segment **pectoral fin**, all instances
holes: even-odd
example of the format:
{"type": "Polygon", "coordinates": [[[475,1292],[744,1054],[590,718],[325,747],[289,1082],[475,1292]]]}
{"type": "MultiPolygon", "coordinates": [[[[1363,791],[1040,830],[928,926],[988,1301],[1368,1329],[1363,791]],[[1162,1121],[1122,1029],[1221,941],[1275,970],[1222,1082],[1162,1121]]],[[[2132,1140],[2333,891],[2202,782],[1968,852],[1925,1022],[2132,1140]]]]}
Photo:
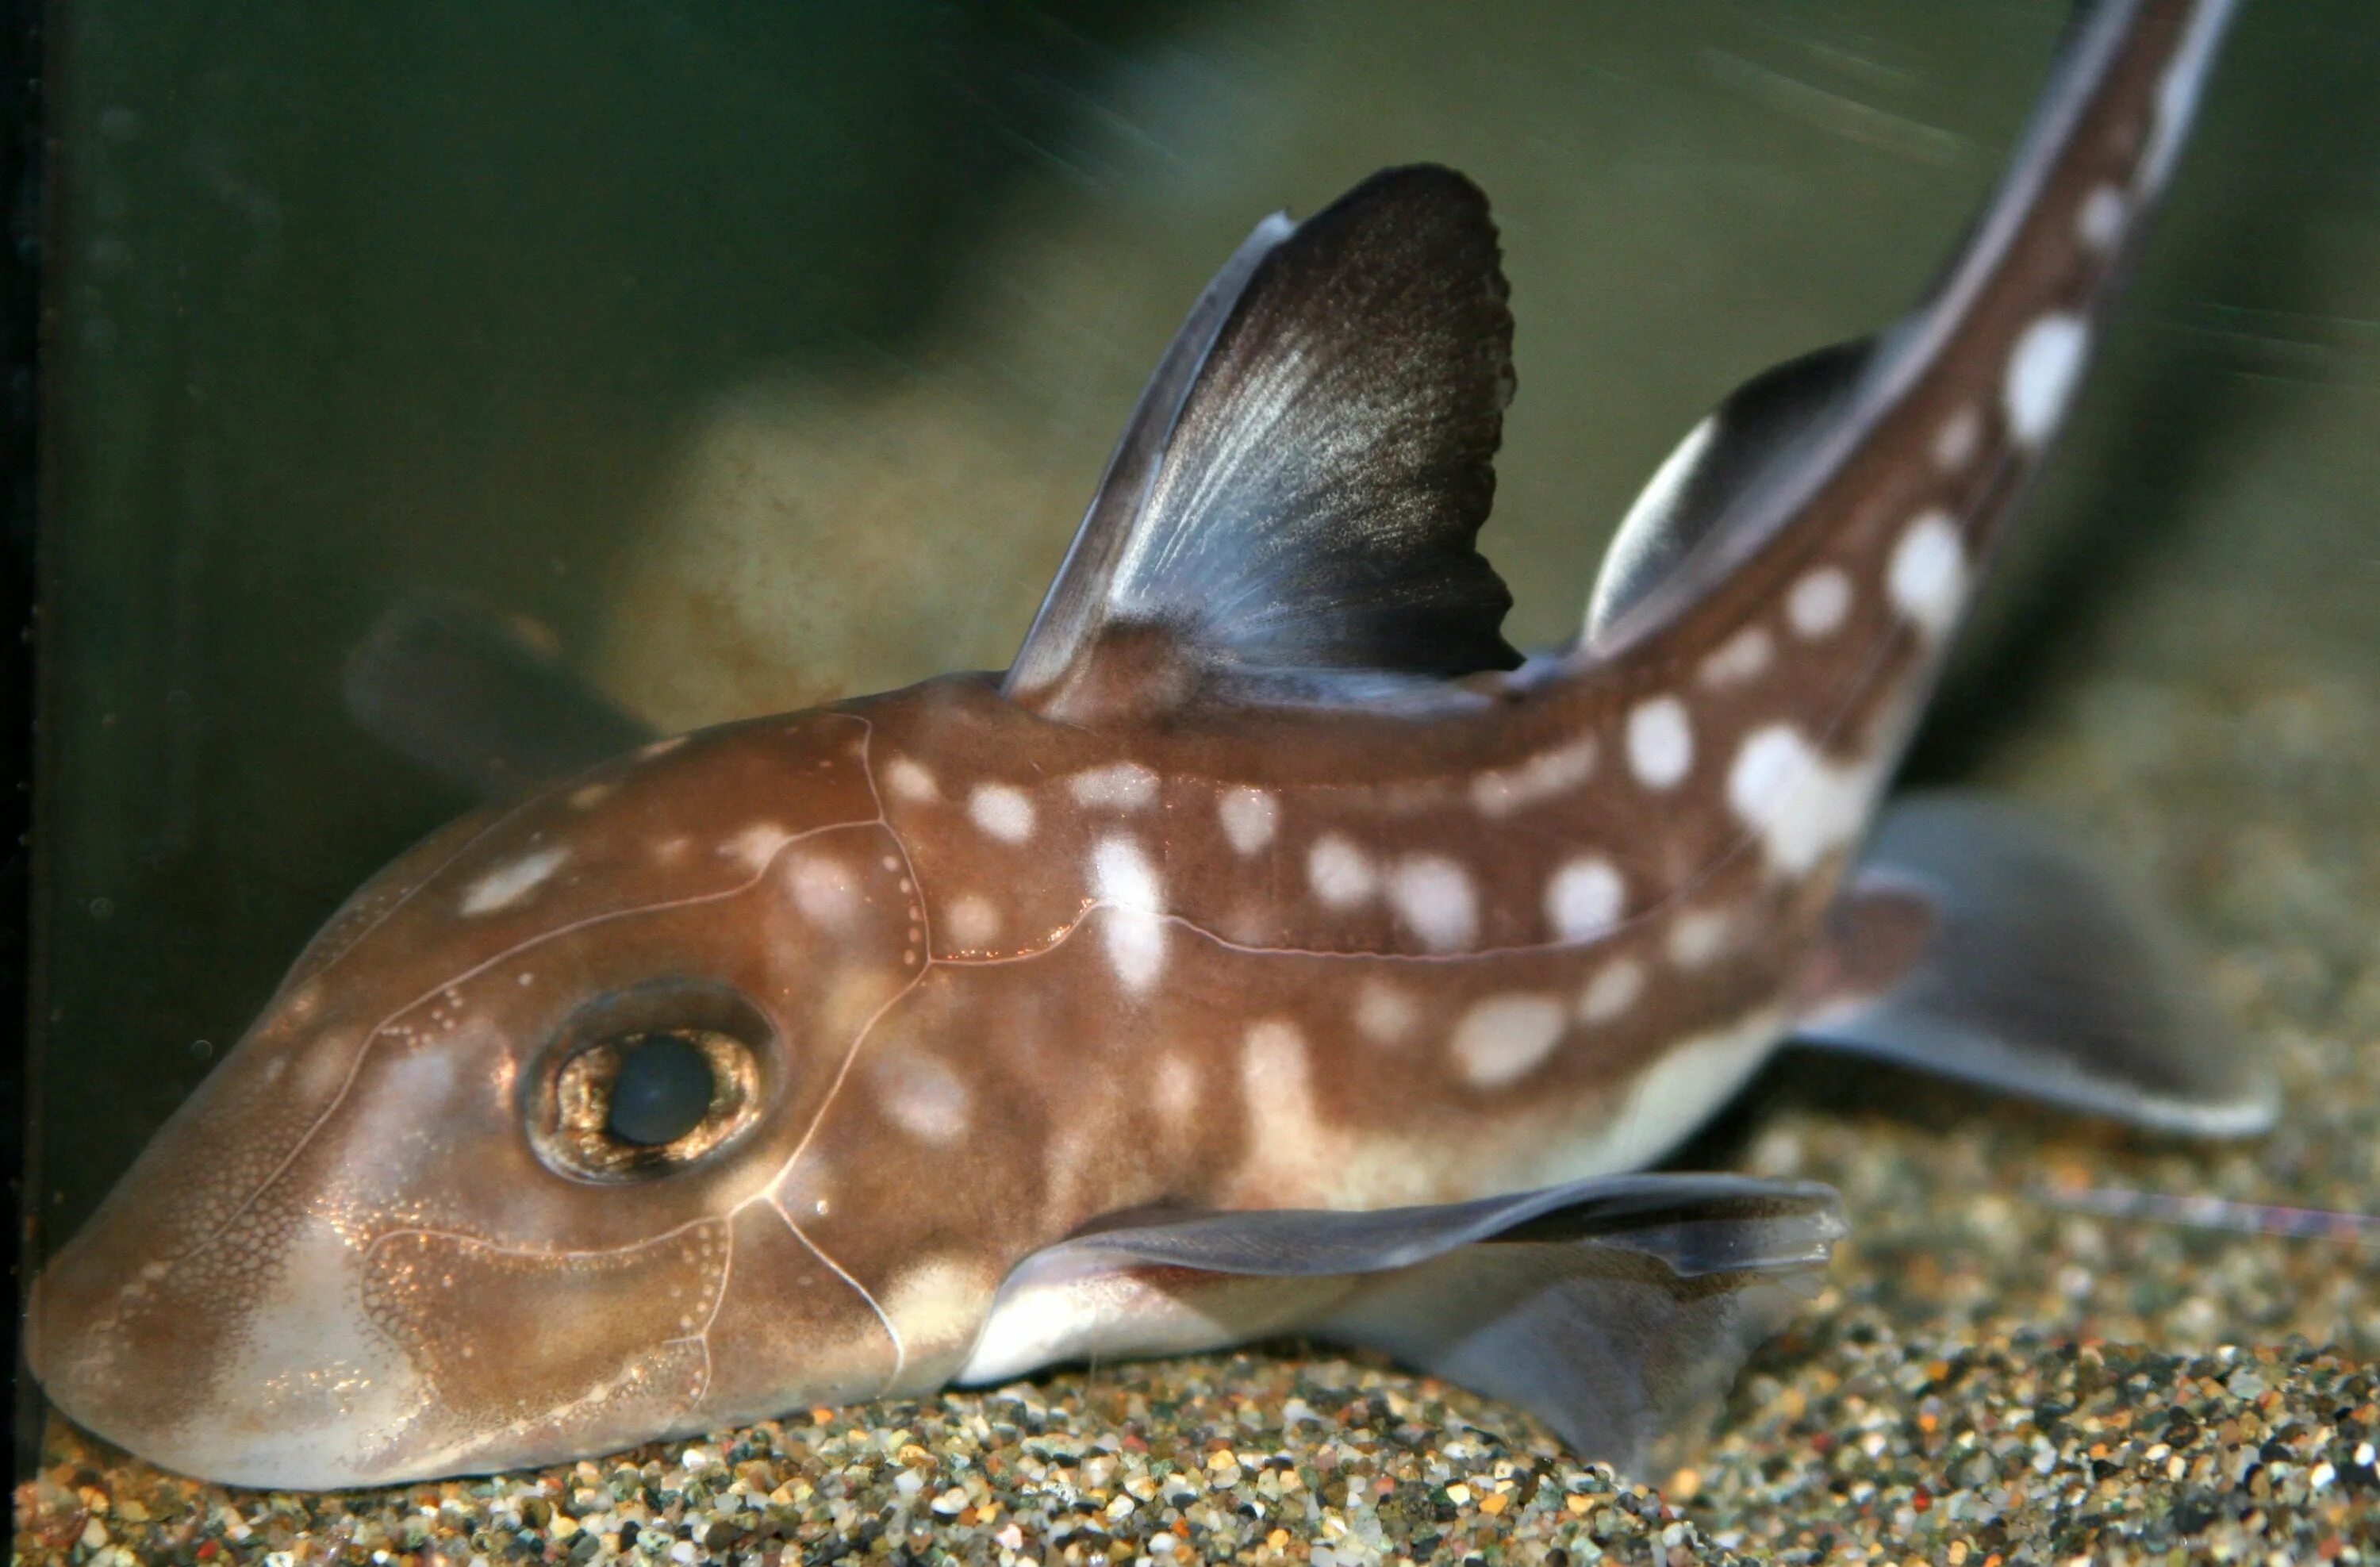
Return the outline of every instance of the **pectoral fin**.
{"type": "Polygon", "coordinates": [[[490,801],[516,796],[537,784],[571,774],[654,739],[653,733],[515,630],[481,612],[448,599],[421,595],[400,599],[387,609],[348,659],[341,688],[346,708],[358,725],[391,750],[490,801]]]}
{"type": "Polygon", "coordinates": [[[2142,899],[2109,880],[2072,845],[2017,810],[1948,795],[1900,802],[1883,816],[1871,850],[1834,913],[1835,936],[1811,1013],[1793,1031],[1796,1043],[1866,1055],[2063,1107],[2181,1134],[2214,1136],[2253,1136],[2273,1123],[2277,1092],[2263,1053],[2229,1031],[2192,975],[2177,937],[2142,899]]]}
{"type": "Polygon", "coordinates": [[[1696,1433],[1751,1349],[1783,1323],[1844,1231],[1833,1192],[1822,1186],[1719,1175],[1651,1174],[1601,1179],[1463,1204],[1359,1212],[1279,1210],[1202,1214],[1090,1233],[1037,1253],[1010,1275],[960,1380],[994,1382],[1053,1362],[1096,1356],[1189,1352],[1289,1330],[1384,1350],[1415,1367],[1533,1410],[1584,1456],[1640,1472],[1672,1440],[1696,1433]]]}

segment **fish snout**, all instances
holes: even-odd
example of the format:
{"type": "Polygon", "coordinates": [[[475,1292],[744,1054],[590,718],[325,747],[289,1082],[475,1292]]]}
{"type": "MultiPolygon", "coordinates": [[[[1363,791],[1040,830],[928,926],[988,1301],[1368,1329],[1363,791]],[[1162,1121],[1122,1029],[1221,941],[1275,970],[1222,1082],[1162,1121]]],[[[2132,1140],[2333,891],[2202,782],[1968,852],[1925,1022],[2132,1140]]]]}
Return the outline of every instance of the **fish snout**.
{"type": "Polygon", "coordinates": [[[87,1222],[47,1260],[29,1299],[28,1361],[53,1403],[84,1427],[165,1466],[210,1479],[253,1484],[342,1484],[360,1476],[361,1427],[385,1427],[398,1418],[408,1370],[365,1315],[358,1250],[339,1224],[331,1172],[353,1162],[349,1138],[325,1131],[354,1057],[357,1031],[300,1003],[272,1010],[167,1122],[87,1222]]]}
{"type": "Polygon", "coordinates": [[[300,1221],[263,1269],[247,1267],[237,1240],[212,1242],[176,1258],[128,1250],[117,1227],[98,1221],[62,1250],[34,1283],[28,1319],[28,1360],[47,1394],[65,1414],[91,1431],[170,1469],[226,1484],[310,1488],[370,1483],[380,1476],[390,1455],[403,1449],[420,1403],[414,1373],[364,1310],[355,1250],[326,1223],[300,1221]]]}

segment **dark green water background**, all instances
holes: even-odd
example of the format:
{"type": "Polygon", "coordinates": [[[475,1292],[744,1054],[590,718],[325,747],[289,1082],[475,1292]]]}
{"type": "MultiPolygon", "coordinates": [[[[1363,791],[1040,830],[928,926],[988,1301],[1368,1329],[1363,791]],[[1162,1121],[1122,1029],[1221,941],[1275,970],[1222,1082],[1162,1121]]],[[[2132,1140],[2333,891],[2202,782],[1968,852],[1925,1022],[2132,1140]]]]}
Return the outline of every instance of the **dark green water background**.
{"type": "MultiPolygon", "coordinates": [[[[337,700],[342,659],[395,595],[452,591],[547,627],[575,668],[669,726],[1006,660],[1147,367],[1205,274],[1265,211],[1308,211],[1380,164],[1436,158],[1469,171],[1498,202],[1519,322],[1519,383],[1489,552],[1519,589],[1521,639],[1554,640],[1573,623],[1605,532],[1672,440],[1730,385],[1771,361],[1888,320],[1930,276],[2031,103],[2065,9],[2051,0],[1329,5],[663,5],[499,0],[388,6],[94,2],[62,14],[41,838],[41,1225],[55,1245],[242,1027],[313,927],[377,865],[468,802],[358,735],[337,700]],[[721,430],[790,455],[741,491],[719,480],[721,430]],[[783,525],[747,558],[720,540],[783,525]],[[806,494],[802,465],[821,451],[837,461],[806,494]]],[[[1956,774],[1988,751],[2139,562],[2228,526],[2229,463],[2304,474],[2371,472],[2374,427],[2336,413],[2380,383],[2380,11],[2367,0],[2251,0],[2143,275],[1916,763],[1956,774]]],[[[2380,634],[2380,538],[2367,488],[2288,485],[2291,547],[2328,551],[2369,589],[2273,613],[2355,616],[2349,635],[2380,634]]]]}

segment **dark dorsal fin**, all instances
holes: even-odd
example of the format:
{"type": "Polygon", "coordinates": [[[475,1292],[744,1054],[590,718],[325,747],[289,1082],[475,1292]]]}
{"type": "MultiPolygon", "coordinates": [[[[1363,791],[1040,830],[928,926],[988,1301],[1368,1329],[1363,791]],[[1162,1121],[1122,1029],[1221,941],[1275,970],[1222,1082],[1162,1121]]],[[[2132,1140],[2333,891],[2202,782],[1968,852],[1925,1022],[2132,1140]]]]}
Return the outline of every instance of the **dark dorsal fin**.
{"type": "Polygon", "coordinates": [[[1519,662],[1499,630],[1512,596],[1474,544],[1493,496],[1492,461],[1512,388],[1511,317],[1485,196],[1453,171],[1419,165],[1379,173],[1293,230],[1278,217],[1257,229],[1202,297],[1149,384],[1005,685],[1013,698],[1075,723],[1207,699],[1344,700],[1519,662]]]}
{"type": "Polygon", "coordinates": [[[1736,389],[1685,437],[1656,471],[1616,531],[1590,596],[1585,634],[1590,638],[1680,566],[1743,495],[1769,474],[1801,458],[1813,438],[1847,407],[1875,348],[1876,339],[1863,338],[1823,348],[1769,369],[1736,389]]]}

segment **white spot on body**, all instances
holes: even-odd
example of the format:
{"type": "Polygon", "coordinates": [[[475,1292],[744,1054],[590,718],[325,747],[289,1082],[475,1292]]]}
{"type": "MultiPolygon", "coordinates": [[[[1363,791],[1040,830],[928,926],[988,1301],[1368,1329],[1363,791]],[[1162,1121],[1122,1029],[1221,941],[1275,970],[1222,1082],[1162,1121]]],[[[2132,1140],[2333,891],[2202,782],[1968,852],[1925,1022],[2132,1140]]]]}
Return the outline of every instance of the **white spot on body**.
{"type": "Polygon", "coordinates": [[[1466,1081],[1477,1088],[1498,1088],[1512,1085],[1537,1066],[1558,1043],[1568,1023],[1567,1008],[1554,997],[1517,994],[1488,997],[1474,1004],[1457,1024],[1451,1047],[1466,1081]]]}
{"type": "Polygon", "coordinates": [[[839,1035],[858,1030],[898,989],[904,977],[896,970],[853,963],[834,970],[825,985],[823,1003],[820,1010],[822,1027],[829,1033],[839,1035]]]}
{"type": "Polygon", "coordinates": [[[494,912],[516,904],[550,878],[569,856],[569,849],[553,845],[529,853],[480,877],[467,889],[459,907],[462,914],[471,916],[494,912]]]}
{"type": "Polygon", "coordinates": [[[917,1392],[948,1379],[949,1360],[963,1353],[978,1334],[998,1282],[972,1259],[946,1257],[927,1259],[907,1269],[883,1292],[880,1308],[893,1329],[905,1369],[891,1392],[917,1392]]]}
{"type": "Polygon", "coordinates": [[[1852,605],[1852,590],[1849,577],[1839,567],[1828,565],[1812,569],[1797,580],[1787,596],[1786,608],[1788,622],[1800,637],[1813,640],[1828,637],[1842,626],[1852,605]]]}
{"type": "Polygon", "coordinates": [[[1155,1079],[1155,1104],[1169,1126],[1185,1128],[1191,1125],[1199,1105],[1199,1076],[1196,1066],[1181,1053],[1168,1053],[1160,1060],[1155,1079]]]}
{"type": "Polygon", "coordinates": [[[1279,800],[1270,791],[1252,786],[1234,786],[1224,789],[1218,799],[1218,816],[1226,836],[1235,852],[1243,856],[1254,855],[1270,844],[1278,828],[1279,800]]]}
{"type": "Polygon", "coordinates": [[[616,790],[616,782],[607,780],[586,784],[572,792],[565,802],[574,809],[587,810],[601,803],[616,790]]]}
{"type": "Polygon", "coordinates": [[[1103,1147],[1090,1124],[1080,1122],[1060,1122],[1050,1132],[1044,1156],[1045,1218],[1048,1222],[1069,1230],[1077,1225],[1094,1205],[1087,1200],[1086,1193],[1091,1188],[1103,1147]]]}
{"type": "Polygon", "coordinates": [[[1727,795],[1733,813],[1760,834],[1769,864],[1788,875],[1806,875],[1830,851],[1849,843],[1857,833],[1872,804],[1874,770],[1860,765],[1838,766],[1815,751],[1792,725],[1781,723],[1757,729],[1746,736],[1730,771],[1727,795]]]}
{"type": "Polygon", "coordinates": [[[1087,808],[1126,812],[1144,809],[1158,798],[1160,780],[1153,771],[1136,762],[1121,761],[1075,773],[1067,784],[1076,802],[1087,808]]]}
{"type": "Polygon", "coordinates": [[[1621,877],[1610,861],[1597,855],[1574,858],[1560,868],[1548,883],[1544,904],[1548,922],[1560,940],[1576,942],[1589,941],[1608,933],[1618,922],[1624,908],[1625,892],[1621,877]]]}
{"type": "Polygon", "coordinates": [[[1747,683],[1765,674],[1774,660],[1774,639],[1764,626],[1751,625],[1739,631],[1705,658],[1698,668],[1698,677],[1705,686],[1718,689],[1747,683]]]}
{"type": "Polygon", "coordinates": [[[1000,841],[1013,844],[1023,844],[1034,834],[1037,815],[1032,800],[1021,790],[1006,784],[986,784],[978,785],[969,796],[968,810],[970,818],[982,832],[1000,841]]]}
{"type": "Polygon", "coordinates": [[[1369,857],[1361,849],[1338,833],[1327,833],[1313,843],[1307,856],[1308,881],[1314,893],[1325,905],[1336,909],[1351,908],[1370,899],[1378,892],[1378,875],[1369,857]]]}
{"type": "Polygon", "coordinates": [[[1966,595],[1968,572],[1964,544],[1949,514],[1935,509],[1920,515],[1908,527],[1896,546],[1888,566],[1887,589],[1894,606],[1930,637],[1940,638],[1953,626],[1966,595]]]}
{"type": "Polygon", "coordinates": [[[806,917],[821,925],[837,928],[846,925],[857,911],[861,900],[859,884],[847,864],[836,858],[806,854],[795,860],[790,872],[791,890],[795,905],[806,917]]]}
{"type": "Polygon", "coordinates": [[[1357,994],[1354,1014],[1357,1028],[1368,1039],[1381,1045],[1397,1045],[1409,1039],[1419,1021],[1419,1009],[1405,989],[1376,977],[1365,979],[1357,994]]]}
{"type": "Polygon", "coordinates": [[[974,894],[964,894],[953,900],[944,912],[942,928],[960,949],[978,949],[986,947],[997,938],[1002,923],[999,906],[987,898],[974,894]]]}
{"type": "MultiPolygon", "coordinates": [[[[292,1098],[298,1103],[316,1103],[339,1088],[352,1064],[352,1056],[340,1046],[346,1043],[343,1031],[322,1041],[334,1048],[316,1048],[298,1057],[299,1081],[292,1087],[292,1098]]],[[[433,1101],[428,1097],[433,1086],[442,1099],[454,1080],[453,1058],[443,1051],[426,1051],[405,1060],[403,1083],[390,1090],[395,1099],[430,1116],[433,1101]]],[[[275,1058],[269,1070],[268,1082],[276,1081],[287,1064],[287,1058],[275,1058]]],[[[511,1080],[510,1062],[497,1071],[508,1087],[511,1080]]],[[[443,1028],[452,1030],[453,1018],[442,1019],[443,1028]]]]}
{"type": "Polygon", "coordinates": [[[1590,736],[1537,753],[1512,767],[1486,771],[1473,778],[1469,791],[1475,808],[1481,813],[1495,819],[1562,795],[1583,784],[1592,775],[1596,756],[1595,741],[1590,736]]]}
{"type": "Polygon", "coordinates": [[[1726,953],[1733,939],[1737,924],[1730,911],[1692,908],[1676,914],[1670,925],[1667,942],[1670,957],[1679,967],[1691,970],[1705,967],[1726,953]]]}
{"type": "Polygon", "coordinates": [[[1476,936],[1478,915],[1475,891],[1470,874],[1456,862],[1439,856],[1415,856],[1399,862],[1391,871],[1388,890],[1390,902],[1402,919],[1431,952],[1458,951],[1472,944],[1476,936]]]}
{"type": "Polygon", "coordinates": [[[887,765],[884,774],[886,787],[896,797],[914,802],[927,802],[939,798],[939,789],[933,774],[925,766],[907,757],[895,757],[887,765]]]}
{"type": "Polygon", "coordinates": [[[2084,246],[2104,255],[2113,252],[2121,237],[2127,219],[2129,204],[2123,191],[2113,184],[2100,184],[2088,194],[2077,213],[2077,237],[2084,246]]]}
{"type": "Polygon", "coordinates": [[[757,873],[766,868],[776,854],[790,839],[791,835],[783,826],[772,822],[759,822],[748,826],[719,847],[721,856],[735,861],[757,873]]]}
{"type": "Polygon", "coordinates": [[[1675,697],[1662,696],[1641,701],[1627,715],[1626,747],[1632,771],[1647,787],[1661,791],[1682,783],[1691,770],[1694,753],[1693,731],[1684,707],[1675,697]]]}
{"type": "MultiPolygon", "coordinates": [[[[1302,1031],[1287,1021],[1271,1018],[1252,1026],[1245,1036],[1242,1058],[1242,1087],[1252,1161],[1279,1180],[1295,1182],[1320,1151],[1317,1142],[1318,1122],[1307,1045],[1302,1031]]],[[[1280,1195],[1293,1199],[1298,1195],[1293,1188],[1280,1195]]]]}
{"type": "Polygon", "coordinates": [[[1579,1020],[1591,1025],[1607,1023],[1627,1012],[1641,996],[1645,982],[1643,966],[1632,958],[1621,957],[1603,966],[1581,991],[1578,1007],[1579,1020]]]}
{"type": "Polygon", "coordinates": [[[1117,835],[1101,840],[1094,849],[1091,878],[1096,897],[1108,906],[1103,927],[1110,966],[1128,990],[1143,990],[1157,979],[1164,965],[1166,930],[1162,917],[1163,892],[1160,879],[1136,842],[1128,836],[1117,835]]]}
{"type": "Polygon", "coordinates": [[[2069,401],[2079,377],[2088,342],[2088,330],[2081,317],[2055,311],[2033,322],[2019,337],[2010,358],[2003,387],[2003,407],[2013,438],[2022,444],[2036,447],[2052,433],[2069,401]]]}
{"type": "Polygon", "coordinates": [[[872,1075],[878,1087],[880,1102],[887,1117],[905,1133],[936,1146],[953,1143],[968,1130],[971,1099],[964,1083],[949,1064],[930,1055],[905,1053],[881,1058],[872,1075]]]}
{"type": "Polygon", "coordinates": [[[1944,420],[1935,435],[1932,452],[1937,467],[1945,472],[1954,472],[1965,467],[1980,449],[1983,432],[1983,421],[1980,412],[1974,407],[1961,407],[1944,420]]]}
{"type": "MultiPolygon", "coordinates": [[[[1305,1040],[1295,1024],[1275,1018],[1253,1025],[1245,1037],[1244,1076],[1252,1102],[1295,1108],[1302,1105],[1310,1109],[1311,1085],[1305,1040]]],[[[1310,1114],[1300,1114],[1300,1121],[1311,1120],[1310,1114]]]]}

